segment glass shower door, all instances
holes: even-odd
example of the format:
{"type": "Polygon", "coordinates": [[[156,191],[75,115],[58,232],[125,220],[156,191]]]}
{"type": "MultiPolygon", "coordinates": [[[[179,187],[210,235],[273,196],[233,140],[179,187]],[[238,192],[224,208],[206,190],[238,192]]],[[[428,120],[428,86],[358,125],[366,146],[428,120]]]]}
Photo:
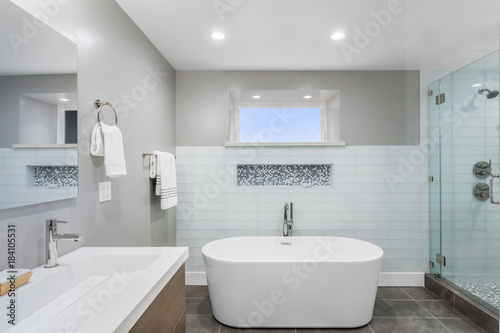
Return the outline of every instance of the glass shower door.
{"type": "MultiPolygon", "coordinates": [[[[435,156],[431,156],[431,175],[439,169],[438,184],[431,183],[431,251],[437,251],[437,239],[440,238],[439,252],[431,252],[431,260],[435,262],[434,272],[438,272],[445,279],[475,297],[479,302],[493,310],[498,308],[500,272],[499,223],[499,205],[491,205],[488,199],[488,166],[491,160],[492,170],[496,173],[500,173],[499,132],[499,98],[488,99],[486,94],[480,94],[478,90],[486,88],[492,90],[498,89],[499,55],[498,51],[445,77],[430,86],[439,86],[439,94],[443,94],[436,106],[436,100],[429,100],[430,126],[439,126],[439,159],[435,156]],[[446,260],[436,260],[436,254],[442,255],[446,260]],[[439,192],[439,204],[435,201],[439,192]],[[472,171],[475,167],[477,175],[472,171]],[[435,125],[438,118],[439,124],[435,125]]],[[[499,197],[500,184],[496,180],[495,197],[499,197]]]]}
{"type": "Polygon", "coordinates": [[[435,99],[440,93],[440,89],[439,80],[428,86],[428,94],[429,124],[428,128],[429,164],[429,173],[431,178],[429,184],[430,238],[430,251],[431,257],[430,274],[441,273],[440,265],[436,265],[433,258],[437,253],[441,253],[441,196],[440,157],[440,114],[439,105],[435,103],[435,99]]]}

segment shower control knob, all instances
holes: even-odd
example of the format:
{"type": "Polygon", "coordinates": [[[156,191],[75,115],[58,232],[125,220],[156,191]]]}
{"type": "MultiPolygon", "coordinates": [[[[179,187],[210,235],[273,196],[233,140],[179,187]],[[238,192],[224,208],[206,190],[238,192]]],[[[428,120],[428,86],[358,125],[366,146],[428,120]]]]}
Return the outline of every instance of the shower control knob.
{"type": "Polygon", "coordinates": [[[474,175],[479,178],[481,178],[483,179],[488,177],[491,173],[491,159],[489,162],[483,161],[478,162],[474,165],[473,170],[474,175]]]}
{"type": "Polygon", "coordinates": [[[473,190],[473,194],[475,197],[477,199],[481,201],[486,201],[489,197],[489,185],[484,183],[479,183],[477,184],[476,184],[473,190]]]}

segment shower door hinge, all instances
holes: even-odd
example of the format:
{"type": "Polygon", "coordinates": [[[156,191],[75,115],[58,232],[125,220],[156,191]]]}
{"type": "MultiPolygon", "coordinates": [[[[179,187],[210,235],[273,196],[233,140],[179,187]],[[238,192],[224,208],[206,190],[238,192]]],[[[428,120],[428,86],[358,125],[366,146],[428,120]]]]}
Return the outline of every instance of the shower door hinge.
{"type": "Polygon", "coordinates": [[[436,262],[442,266],[446,266],[446,257],[441,255],[442,254],[436,254],[436,262]]]}
{"type": "Polygon", "coordinates": [[[434,177],[433,176],[429,176],[428,179],[429,182],[433,182],[434,181],[434,177]]]}
{"type": "Polygon", "coordinates": [[[427,95],[428,93],[428,97],[429,97],[433,95],[433,90],[428,90],[427,95]]]}
{"type": "Polygon", "coordinates": [[[445,95],[446,94],[442,93],[438,95],[436,95],[436,105],[439,105],[445,103],[445,95]]]}
{"type": "Polygon", "coordinates": [[[429,261],[429,266],[430,268],[434,268],[434,262],[433,261],[429,261]]]}

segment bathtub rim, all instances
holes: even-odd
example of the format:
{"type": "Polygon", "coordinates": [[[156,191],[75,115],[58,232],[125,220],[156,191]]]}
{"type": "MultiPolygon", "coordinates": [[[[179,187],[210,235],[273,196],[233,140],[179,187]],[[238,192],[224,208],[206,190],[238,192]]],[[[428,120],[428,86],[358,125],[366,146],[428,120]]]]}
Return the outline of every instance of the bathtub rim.
{"type": "Polygon", "coordinates": [[[213,256],[206,253],[210,245],[215,242],[232,239],[266,238],[282,239],[284,240],[296,238],[323,238],[346,239],[367,244],[379,252],[379,256],[373,256],[372,252],[368,258],[358,259],[352,259],[338,260],[340,259],[330,260],[323,259],[321,260],[317,260],[318,263],[354,263],[352,264],[366,263],[381,260],[383,259],[384,252],[382,248],[377,245],[370,242],[350,237],[324,236],[291,236],[287,237],[281,236],[237,236],[233,237],[227,237],[214,240],[204,245],[201,250],[203,259],[206,267],[205,257],[218,262],[236,264],[243,263],[247,264],[252,263],[265,264],[269,263],[273,264],[280,263],[294,263],[307,261],[303,259],[288,259],[278,258],[273,260],[269,259],[262,260],[252,259],[226,259],[219,256],[213,256]]]}

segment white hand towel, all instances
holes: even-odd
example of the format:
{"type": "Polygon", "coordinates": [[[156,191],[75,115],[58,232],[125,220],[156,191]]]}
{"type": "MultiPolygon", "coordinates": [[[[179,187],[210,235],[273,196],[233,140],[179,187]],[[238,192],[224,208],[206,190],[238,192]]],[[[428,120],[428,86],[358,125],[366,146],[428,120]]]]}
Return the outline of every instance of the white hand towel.
{"type": "Polygon", "coordinates": [[[92,132],[91,139],[90,153],[94,156],[104,156],[104,146],[103,135],[100,124],[98,122],[94,127],[92,132]]]}
{"type": "Polygon", "coordinates": [[[153,153],[156,157],[157,170],[156,173],[156,195],[160,195],[161,209],[164,210],[176,206],[178,202],[177,193],[176,173],[175,160],[175,156],[169,153],[155,151],[153,153]]]}
{"type": "Polygon", "coordinates": [[[157,156],[153,153],[152,153],[149,160],[149,169],[150,173],[149,176],[151,179],[155,179],[156,178],[157,166],[157,161],[156,163],[157,156]]]}
{"type": "Polygon", "coordinates": [[[124,153],[122,136],[121,132],[117,126],[112,126],[101,124],[104,141],[104,162],[106,170],[106,175],[109,177],[115,177],[127,175],[126,168],[124,153]]]}

